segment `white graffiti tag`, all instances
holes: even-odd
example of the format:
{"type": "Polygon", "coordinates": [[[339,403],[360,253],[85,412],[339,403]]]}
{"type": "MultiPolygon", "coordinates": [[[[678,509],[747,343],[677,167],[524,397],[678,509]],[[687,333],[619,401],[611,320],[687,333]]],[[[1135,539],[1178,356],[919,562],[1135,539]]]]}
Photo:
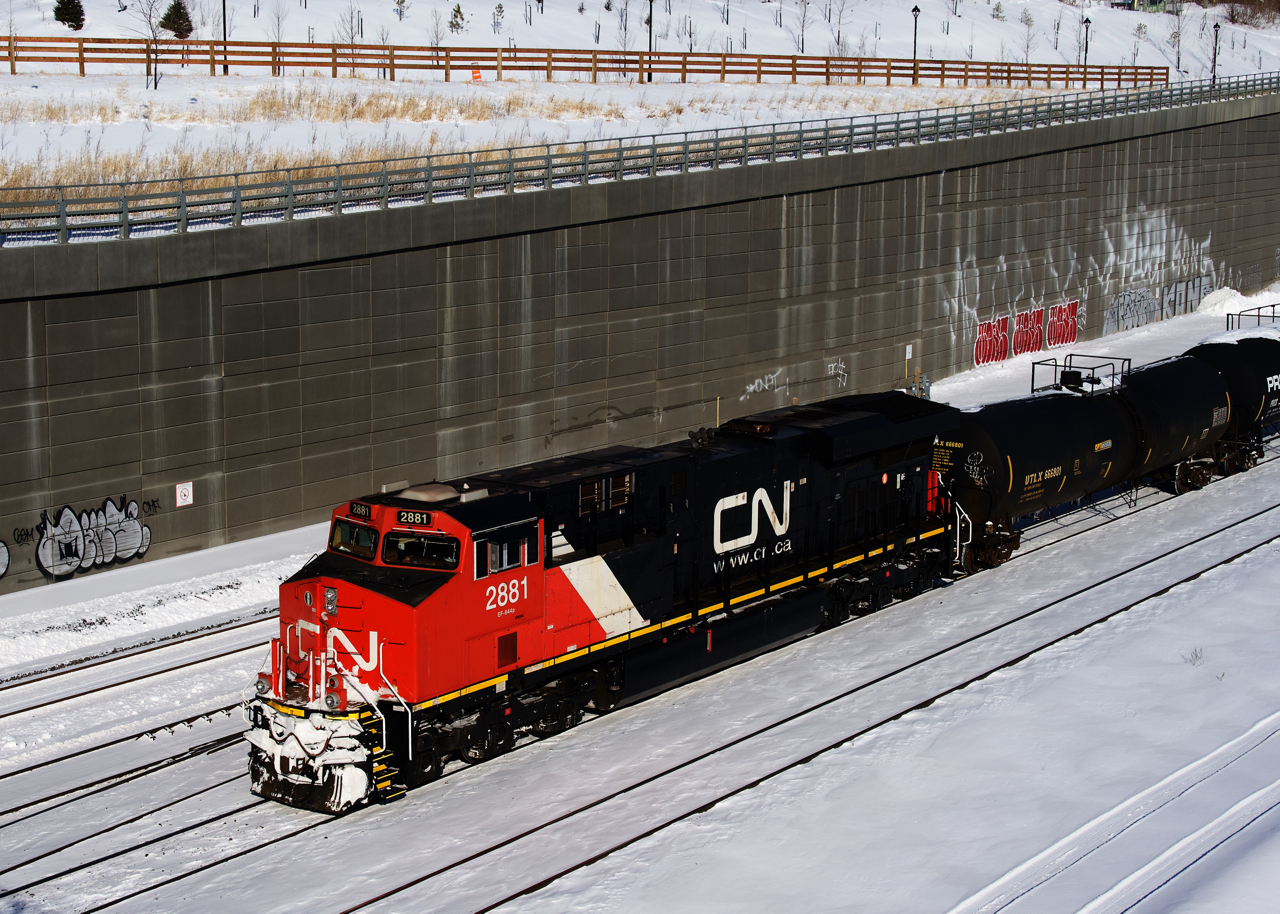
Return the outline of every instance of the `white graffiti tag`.
{"type": "Polygon", "coordinates": [[[70,506],[64,506],[50,519],[48,512],[43,512],[37,528],[36,563],[43,574],[56,578],[115,562],[124,562],[146,553],[151,541],[151,529],[138,521],[138,503],[122,495],[119,507],[109,498],[98,511],[82,511],[78,518],[70,506]]]}
{"type": "Polygon", "coordinates": [[[827,376],[839,379],[839,386],[844,387],[847,385],[848,375],[846,367],[842,357],[835,361],[827,364],[827,376]]]}
{"type": "Polygon", "coordinates": [[[0,577],[3,577],[7,572],[10,562],[10,556],[7,544],[0,540],[0,577]]]}

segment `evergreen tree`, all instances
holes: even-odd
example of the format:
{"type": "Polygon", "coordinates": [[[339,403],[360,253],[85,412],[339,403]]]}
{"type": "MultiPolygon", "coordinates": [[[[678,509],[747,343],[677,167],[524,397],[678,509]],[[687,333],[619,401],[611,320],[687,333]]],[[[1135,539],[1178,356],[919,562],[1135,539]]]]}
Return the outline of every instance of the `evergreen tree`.
{"type": "Polygon", "coordinates": [[[455,33],[459,33],[465,29],[465,18],[461,8],[460,4],[456,4],[451,14],[448,24],[448,28],[455,33]]]}
{"type": "Polygon", "coordinates": [[[54,9],[54,15],[56,20],[63,23],[73,30],[78,31],[84,27],[85,15],[81,0],[57,0],[54,9]]]}
{"type": "Polygon", "coordinates": [[[186,39],[195,30],[184,0],[173,0],[159,23],[159,27],[172,33],[179,39],[186,39]]]}

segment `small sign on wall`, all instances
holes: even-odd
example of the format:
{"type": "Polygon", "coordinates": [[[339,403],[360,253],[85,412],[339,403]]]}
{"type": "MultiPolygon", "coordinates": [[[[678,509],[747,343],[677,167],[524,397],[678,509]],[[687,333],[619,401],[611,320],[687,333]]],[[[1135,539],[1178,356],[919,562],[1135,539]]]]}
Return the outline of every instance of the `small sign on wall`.
{"type": "Polygon", "coordinates": [[[193,482],[184,482],[176,485],[175,490],[175,506],[178,507],[190,506],[194,505],[194,489],[193,482]]]}

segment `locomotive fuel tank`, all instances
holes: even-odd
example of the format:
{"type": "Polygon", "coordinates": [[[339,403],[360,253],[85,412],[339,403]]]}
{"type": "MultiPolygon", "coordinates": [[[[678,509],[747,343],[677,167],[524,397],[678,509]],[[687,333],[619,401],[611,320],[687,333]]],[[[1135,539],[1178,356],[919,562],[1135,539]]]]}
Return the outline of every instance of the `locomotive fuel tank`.
{"type": "Polygon", "coordinates": [[[1166,473],[1171,467],[1211,447],[1222,437],[1227,425],[1230,408],[1227,384],[1211,364],[1198,358],[1181,356],[1142,367],[1129,373],[1119,395],[1129,403],[1137,418],[1140,434],[1138,459],[1130,475],[1133,479],[1166,473]]]}
{"type": "Polygon", "coordinates": [[[935,444],[934,468],[943,474],[959,504],[977,528],[1004,525],[1010,534],[1013,518],[1093,493],[1128,478],[1137,457],[1138,430],[1127,408],[1113,396],[1082,397],[1064,393],[1053,393],[988,405],[963,415],[953,438],[935,444]]]}

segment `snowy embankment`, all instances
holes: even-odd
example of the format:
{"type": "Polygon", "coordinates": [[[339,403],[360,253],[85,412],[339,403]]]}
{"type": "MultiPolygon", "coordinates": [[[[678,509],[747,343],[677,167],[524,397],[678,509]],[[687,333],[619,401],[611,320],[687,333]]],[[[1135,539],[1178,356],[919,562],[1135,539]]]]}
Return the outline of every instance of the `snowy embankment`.
{"type": "MultiPolygon", "coordinates": [[[[746,82],[682,84],[672,76],[647,85],[625,80],[593,84],[582,78],[549,84],[540,80],[444,84],[439,74],[400,73],[395,84],[367,72],[361,78],[289,75],[275,79],[262,70],[210,78],[202,65],[163,71],[158,89],[147,89],[141,70],[91,65],[86,79],[37,63],[19,64],[17,75],[0,74],[0,184],[11,186],[121,180],[217,173],[549,142],[558,142],[972,104],[1047,92],[1043,89],[881,88],[746,82]]],[[[1169,66],[1172,80],[1206,78],[1211,72],[1213,23],[1222,24],[1218,75],[1252,74],[1280,68],[1280,29],[1262,18],[1232,24],[1232,7],[1183,6],[1183,15],[1115,10],[1103,5],[1072,6],[1050,0],[922,0],[916,42],[921,59],[1079,63],[1084,58],[1085,18],[1090,19],[1088,64],[1169,66]]],[[[496,18],[501,4],[462,0],[460,30],[446,27],[456,0],[415,0],[401,19],[394,4],[367,9],[332,1],[305,8],[284,0],[265,0],[252,6],[228,3],[228,30],[231,40],[336,41],[454,47],[647,48],[647,3],[625,0],[513,4],[496,18]]],[[[654,49],[911,58],[914,27],[908,4],[886,0],[832,0],[822,3],[787,0],[659,0],[654,5],[654,49]]],[[[10,5],[9,31],[19,35],[119,37],[149,32],[138,13],[150,4],[84,0],[86,27],[76,34],[52,18],[53,0],[10,5]]],[[[195,39],[222,37],[221,6],[209,0],[190,0],[195,39]]]]}

